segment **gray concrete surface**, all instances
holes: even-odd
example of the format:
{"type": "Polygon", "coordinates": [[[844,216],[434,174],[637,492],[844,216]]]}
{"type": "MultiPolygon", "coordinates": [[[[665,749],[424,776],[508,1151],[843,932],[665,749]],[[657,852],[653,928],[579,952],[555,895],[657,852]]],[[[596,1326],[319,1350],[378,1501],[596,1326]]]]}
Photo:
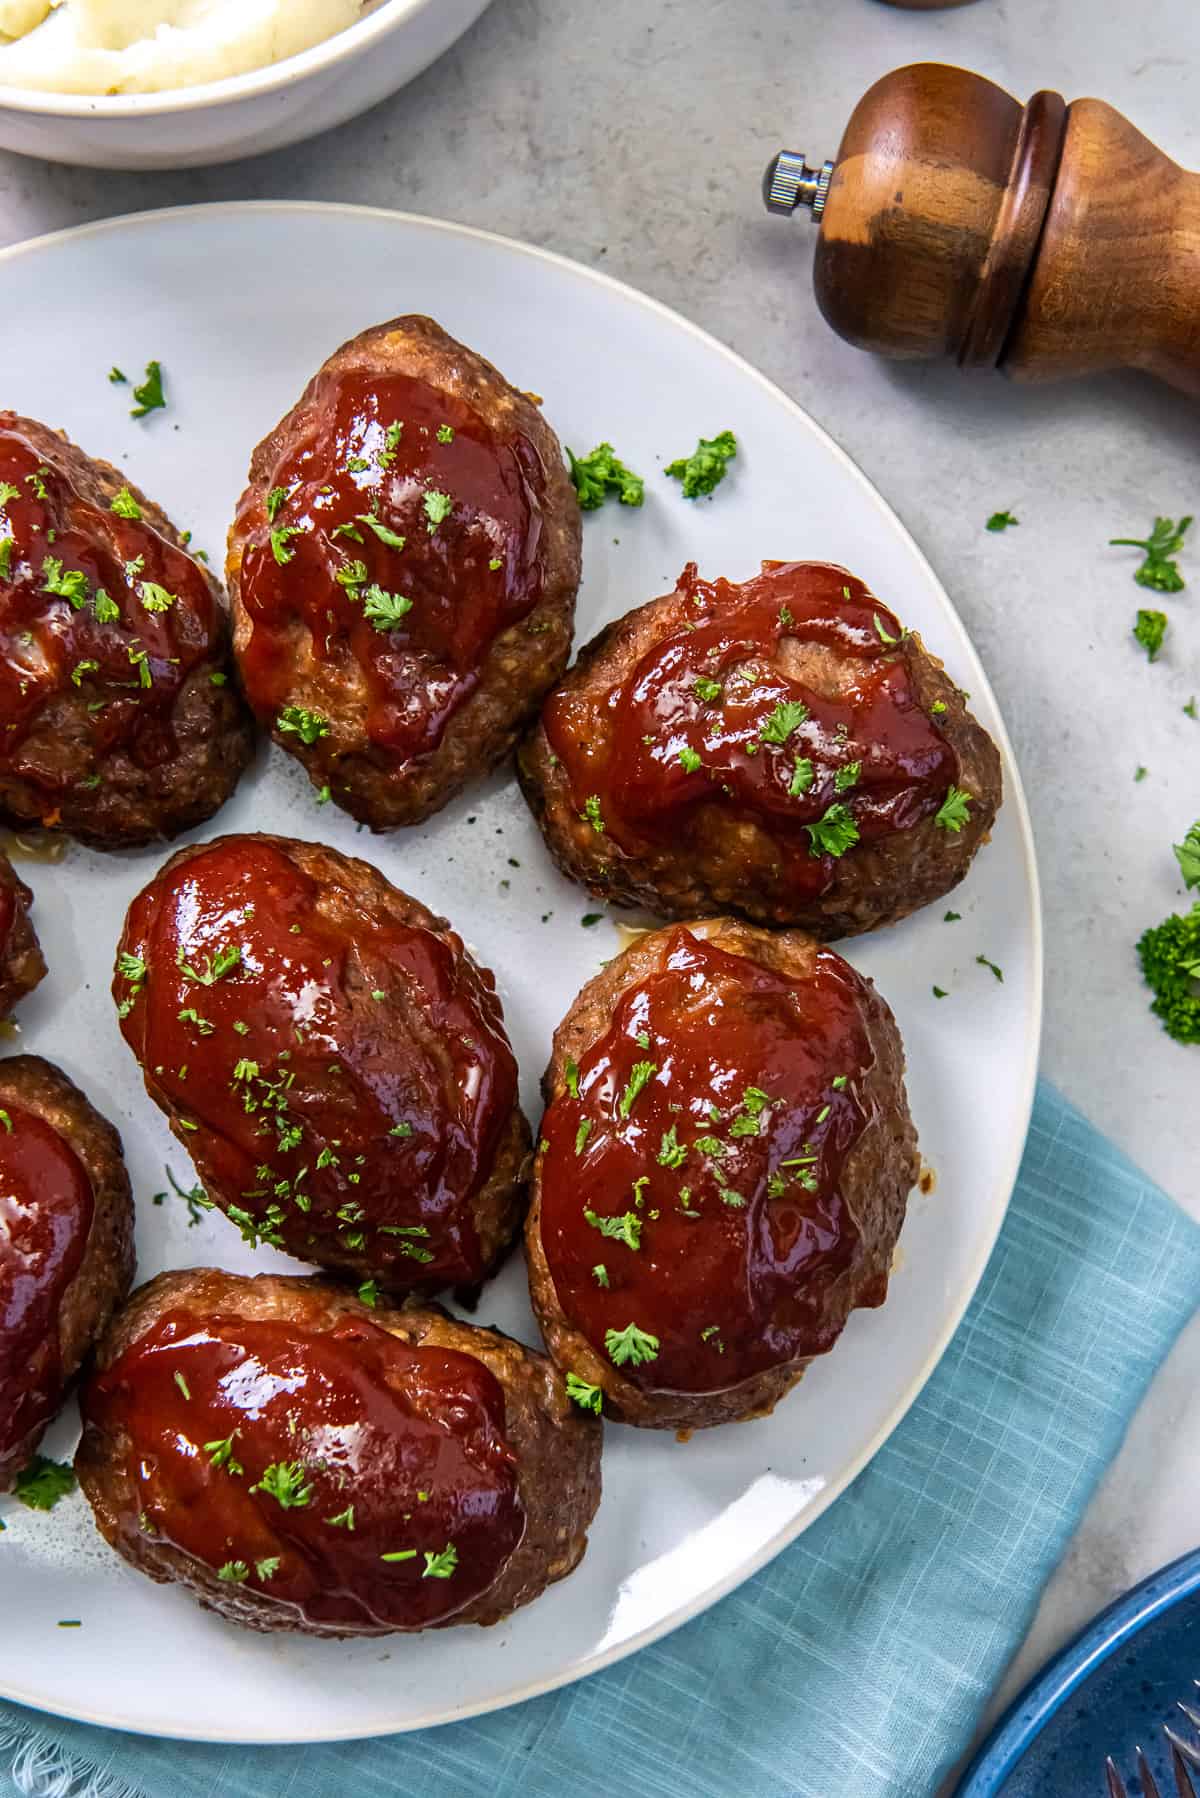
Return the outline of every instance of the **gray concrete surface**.
{"type": "MultiPolygon", "coordinates": [[[[1200,511],[1196,404],[1132,376],[1037,391],[947,369],[880,365],[835,340],[817,315],[809,282],[812,228],[767,220],[757,197],[762,162],[783,140],[816,156],[832,153],[849,110],[865,86],[892,66],[925,57],[974,65],[1024,96],[1042,85],[1110,98],[1181,162],[1200,168],[1200,121],[1188,72],[1200,48],[1200,14],[1193,0],[986,0],[945,14],[895,12],[867,0],[497,0],[458,47],[403,94],[327,138],[269,158],[209,171],[143,176],[100,174],[0,157],[0,242],[107,215],[197,200],[300,197],[364,202],[456,218],[549,246],[640,286],[732,344],[801,401],[873,478],[926,550],[973,634],[1007,714],[1034,815],[1044,884],[1048,964],[1044,1072],[1198,1217],[1197,1115],[1200,1051],[1173,1046],[1149,1017],[1132,952],[1137,935],[1182,898],[1170,847],[1200,810],[1200,727],[1181,708],[1200,688],[1200,532],[1192,552],[1193,585],[1173,602],[1170,649],[1150,668],[1128,636],[1139,597],[1127,554],[1105,548],[1110,535],[1143,535],[1156,512],[1200,511]],[[991,537],[983,520],[1003,506],[1016,511],[1021,528],[991,537]]],[[[1015,1678],[1129,1581],[1196,1540],[1200,1327],[1193,1327],[1162,1374],[1043,1605],[1015,1678]]]]}

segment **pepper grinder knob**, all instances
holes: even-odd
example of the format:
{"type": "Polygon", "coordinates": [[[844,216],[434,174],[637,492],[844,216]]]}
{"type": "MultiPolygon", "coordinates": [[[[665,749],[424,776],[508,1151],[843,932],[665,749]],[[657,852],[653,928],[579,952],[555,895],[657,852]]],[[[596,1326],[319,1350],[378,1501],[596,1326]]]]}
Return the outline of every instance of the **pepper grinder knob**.
{"type": "Polygon", "coordinates": [[[817,169],[808,167],[804,152],[784,150],[778,152],[768,165],[763,178],[763,199],[769,213],[789,217],[801,206],[809,207],[812,221],[818,224],[822,216],[835,164],[828,159],[817,169]]]}

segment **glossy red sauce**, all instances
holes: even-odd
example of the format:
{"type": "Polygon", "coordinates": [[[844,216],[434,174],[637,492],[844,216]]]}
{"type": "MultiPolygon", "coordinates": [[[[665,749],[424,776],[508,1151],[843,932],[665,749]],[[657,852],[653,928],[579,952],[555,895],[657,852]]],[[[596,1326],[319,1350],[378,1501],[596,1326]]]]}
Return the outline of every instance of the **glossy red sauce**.
{"type": "Polygon", "coordinates": [[[296,697],[295,637],[298,620],[312,637],[312,654],[321,664],[357,664],[366,688],[365,730],[370,742],[400,761],[435,749],[451,716],[473,691],[495,636],[534,609],[542,587],[541,542],[545,473],[535,446],[520,431],[495,429],[461,399],[418,378],[342,369],[318,375],[300,434],[289,432],[286,450],[269,475],[269,487],[287,494],[271,523],[258,491],[248,493],[234,529],[246,540],[239,589],[253,628],[240,665],[250,702],[267,721],[296,697]],[[378,628],[367,614],[371,585],[412,604],[394,628],[378,628]],[[444,495],[453,503],[447,517],[435,523],[425,512],[428,494],[444,495]],[[368,514],[403,546],[384,540],[364,519],[368,514]],[[282,564],[272,547],[271,530],[294,532],[279,542],[282,564]],[[337,580],[357,564],[361,578],[347,586],[337,580]],[[388,429],[403,427],[389,450],[388,429]]]}
{"type": "Polygon", "coordinates": [[[179,749],[171,724],[172,709],[189,672],[212,656],[221,620],[210,589],[198,565],[143,521],[124,518],[84,498],[60,466],[42,459],[5,413],[0,413],[0,488],[6,495],[0,514],[0,771],[30,782],[45,793],[48,816],[63,793],[79,784],[79,735],[90,743],[95,760],[123,751],[140,767],[151,769],[174,757],[179,749]],[[61,755],[58,718],[46,711],[64,694],[71,699],[72,754],[61,755]],[[75,600],[46,591],[48,580],[67,584],[73,571],[87,577],[75,600]],[[146,583],[161,587],[172,599],[164,611],[147,610],[142,598],[161,603],[146,583]],[[96,614],[104,594],[120,615],[108,620],[96,614]]]}
{"type": "Polygon", "coordinates": [[[863,843],[903,830],[939,809],[958,771],[957,757],[935,723],[917,704],[910,674],[894,649],[903,632],[899,622],[857,578],[828,563],[767,563],[760,575],[742,584],[701,581],[690,564],[660,614],[660,636],[624,682],[606,691],[565,685],[550,696],[542,718],[550,746],[562,764],[581,814],[594,794],[605,828],[619,847],[633,854],[646,845],[685,847],[698,814],[712,807],[752,820],[772,836],[796,898],[815,898],[832,884],[838,861],[816,850],[807,829],[836,804],[848,808],[863,843]],[[841,663],[838,697],[828,698],[805,679],[795,657],[833,650],[841,663]],[[771,720],[787,705],[804,707],[804,715],[782,742],[771,741],[771,720]],[[852,785],[838,787],[838,773],[860,764],[852,785]],[[796,771],[802,760],[812,765],[802,789],[796,771]]]}
{"type": "Polygon", "coordinates": [[[558,1298],[568,1319],[603,1356],[608,1332],[635,1326],[658,1341],[653,1359],[618,1362],[622,1375],[644,1389],[685,1392],[720,1391],[768,1368],[827,1351],[840,1331],[845,1310],[831,1301],[836,1285],[860,1257],[860,1235],[838,1185],[845,1158],[870,1121],[860,1090],[873,1059],[863,1022],[865,984],[837,954],[820,948],[812,978],[798,981],[715,946],[681,926],[671,932],[660,970],[635,982],[618,1001],[608,1032],[589,1049],[578,1070],[578,1098],[560,1093],[543,1118],[541,1237],[558,1298]],[[631,1217],[638,1248],[604,1235],[600,1220],[631,1217]],[[630,1097],[639,1063],[653,1068],[645,1084],[630,1097]]]}
{"type": "Polygon", "coordinates": [[[14,885],[9,885],[0,879],[0,965],[8,952],[17,916],[17,891],[14,885]]]}
{"type": "Polygon", "coordinates": [[[39,1116],[10,1103],[0,1115],[0,1461],[32,1431],[43,1426],[57,1411],[63,1392],[63,1374],[59,1354],[57,1320],[62,1297],[81,1264],[92,1223],[95,1198],[86,1170],[68,1143],[39,1116]]]}
{"type": "Polygon", "coordinates": [[[111,1440],[127,1439],[123,1470],[134,1485],[138,1513],[125,1526],[159,1536],[262,1600],[291,1608],[310,1622],[366,1632],[419,1628],[453,1616],[494,1583],[525,1532],[515,1457],[506,1440],[504,1391],[484,1364],[461,1352],[407,1346],[367,1320],[346,1319],[320,1332],[296,1323],[169,1311],[106,1372],[92,1379],[83,1396],[84,1420],[111,1440]],[[445,1572],[428,1572],[427,1555],[445,1572]]]}
{"type": "Polygon", "coordinates": [[[317,885],[271,841],[231,836],[154,880],[132,904],[120,948],[147,965],[141,985],[117,973],[113,993],[128,1009],[121,1026],[159,1103],[195,1127],[184,1138],[206,1186],[243,1230],[309,1261],[349,1262],[367,1255],[373,1272],[404,1289],[476,1281],[486,1272],[468,1203],[490,1173],[496,1145],[516,1101],[517,1073],[491,976],[427,929],[404,926],[366,909],[360,892],[317,885]],[[237,963],[207,984],[224,951],[235,951],[237,963]]]}

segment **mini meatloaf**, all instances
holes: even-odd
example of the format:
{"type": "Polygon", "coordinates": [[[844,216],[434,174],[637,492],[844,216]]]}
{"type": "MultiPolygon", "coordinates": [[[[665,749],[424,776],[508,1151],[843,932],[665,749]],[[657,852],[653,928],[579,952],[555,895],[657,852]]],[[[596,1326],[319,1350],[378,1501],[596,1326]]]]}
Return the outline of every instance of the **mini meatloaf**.
{"type": "Polygon", "coordinates": [[[903,1046],[891,1013],[874,988],[834,952],[796,931],[774,934],[730,919],[667,927],[639,939],[583,989],[556,1033],[526,1238],[532,1300],[545,1339],[577,1400],[633,1425],[684,1430],[765,1415],[801,1376],[809,1360],[832,1349],[854,1307],[881,1305],[919,1160],[903,1082],[903,1046]]]}
{"type": "Polygon", "coordinates": [[[147,1089],[194,1160],[207,1194],[254,1245],[262,1241],[297,1257],[402,1292],[476,1284],[494,1270],[523,1216],[530,1137],[517,1097],[517,1072],[492,974],[475,963],[454,931],[367,863],[315,844],[249,834],[179,850],[130,905],[113,983],[124,1035],[141,1065],[147,1089]]]}
{"type": "Polygon", "coordinates": [[[230,682],[229,624],[221,587],[187,551],[183,539],[160,509],[108,464],[94,460],[63,436],[34,421],[0,411],[0,820],[58,828],[97,848],[119,848],[173,837],[210,817],[228,798],[251,755],[251,719],[230,682]]]}
{"type": "Polygon", "coordinates": [[[6,1018],[19,1000],[31,992],[45,976],[47,969],[30,916],[33,894],[13,868],[7,856],[0,851],[0,1019],[6,1018]]]}
{"type": "Polygon", "coordinates": [[[81,1401],[85,1425],[75,1467],[102,1534],[123,1557],[156,1581],[181,1583],[206,1607],[247,1628],[325,1636],[374,1635],[462,1623],[493,1624],[574,1570],[600,1497],[600,1427],[571,1404],[562,1377],[546,1358],[498,1332],[453,1320],[438,1308],[371,1309],[331,1282],[316,1278],[242,1277],[200,1269],[162,1274],[137,1292],[105,1338],[81,1401]]]}
{"type": "Polygon", "coordinates": [[[518,761],[521,782],[555,860],[597,896],[681,919],[730,910],[762,924],[800,926],[825,941],[895,922],[956,886],[990,829],[1002,796],[999,754],[943,668],[854,575],[824,563],[763,563],[763,573],[742,584],[702,581],[689,564],[675,593],[650,602],[601,631],[552,694],[518,761]]]}
{"type": "Polygon", "coordinates": [[[0,1493],[8,1491],[33,1454],[45,1429],[57,1413],[85,1355],[131,1287],[134,1269],[132,1198],[119,1135],[61,1070],[39,1057],[23,1055],[0,1060],[0,1493]]]}
{"type": "Polygon", "coordinates": [[[420,822],[506,756],[567,664],[580,566],[580,514],[558,440],[529,396],[515,390],[490,364],[424,317],[405,317],[368,329],[338,350],[315,375],[296,406],[256,450],[229,541],[228,578],[235,611],[235,645],[245,689],[261,721],[337,804],[376,831],[420,822]]]}

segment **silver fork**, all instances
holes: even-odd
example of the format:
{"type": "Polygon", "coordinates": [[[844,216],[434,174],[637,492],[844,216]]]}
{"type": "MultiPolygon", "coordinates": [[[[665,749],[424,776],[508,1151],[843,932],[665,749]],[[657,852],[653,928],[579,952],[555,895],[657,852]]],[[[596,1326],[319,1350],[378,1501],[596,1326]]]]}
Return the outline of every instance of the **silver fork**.
{"type": "MultiPolygon", "coordinates": [[[[1162,1728],[1171,1749],[1171,1766],[1177,1798],[1197,1798],[1197,1792],[1188,1766],[1200,1769],[1200,1750],[1167,1723],[1162,1728]]],[[[1142,1750],[1139,1745],[1136,1749],[1136,1771],[1144,1798],[1163,1798],[1142,1750]]],[[[1127,1788],[1111,1756],[1106,1759],[1105,1768],[1109,1798],[1128,1798],[1127,1788]]],[[[1178,1700],[1178,1708],[1193,1728],[1200,1732],[1200,1709],[1178,1700]]],[[[1200,1691],[1200,1680],[1195,1683],[1200,1691]]]]}

